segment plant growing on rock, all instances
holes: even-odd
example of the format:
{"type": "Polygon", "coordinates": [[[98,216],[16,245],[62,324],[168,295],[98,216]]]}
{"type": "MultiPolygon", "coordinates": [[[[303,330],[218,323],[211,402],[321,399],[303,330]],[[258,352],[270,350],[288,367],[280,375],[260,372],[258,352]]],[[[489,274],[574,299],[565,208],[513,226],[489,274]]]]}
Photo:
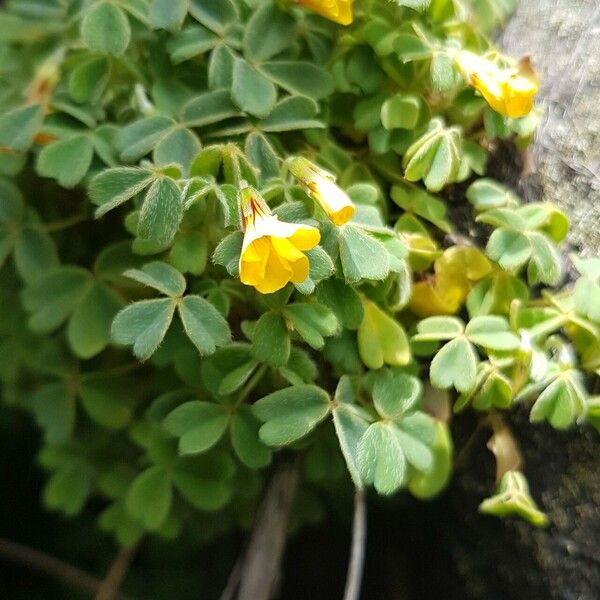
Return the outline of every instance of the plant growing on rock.
{"type": "Polygon", "coordinates": [[[45,435],[39,459],[49,475],[43,498],[48,508],[75,516],[92,496],[103,499],[98,525],[129,546],[148,532],[170,538],[191,526],[204,540],[236,527],[249,527],[274,462],[298,455],[302,465],[295,523],[319,518],[322,498],[335,503],[338,490],[373,486],[381,495],[406,490],[420,498],[431,498],[447,484],[454,464],[449,415],[473,409],[492,430],[499,488],[480,508],[495,515],[517,514],[540,526],[547,522],[530,497],[506,414],[520,409],[558,429],[600,422],[600,399],[589,394],[590,382],[600,371],[600,267],[597,259],[571,258],[580,278],[566,282],[560,246],[568,231],[568,217],[546,202],[523,203],[514,192],[484,175],[498,138],[525,148],[534,133],[537,115],[532,102],[539,83],[529,63],[499,55],[486,36],[511,11],[512,0],[277,0],[50,0],[40,3],[13,0],[0,14],[0,303],[0,371],[4,400],[30,412],[45,435]],[[457,191],[462,192],[484,241],[453,235],[466,229],[451,217],[457,191]]]}

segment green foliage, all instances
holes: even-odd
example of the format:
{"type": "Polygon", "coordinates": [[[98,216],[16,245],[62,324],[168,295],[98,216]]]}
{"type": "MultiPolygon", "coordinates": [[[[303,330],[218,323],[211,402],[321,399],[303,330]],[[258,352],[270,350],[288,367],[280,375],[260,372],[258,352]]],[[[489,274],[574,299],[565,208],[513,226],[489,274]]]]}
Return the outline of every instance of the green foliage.
{"type": "MultiPolygon", "coordinates": [[[[496,136],[524,147],[534,132],[535,114],[512,120],[493,112],[469,86],[454,58],[461,49],[481,54],[494,50],[485,36],[513,8],[513,0],[426,1],[410,0],[355,2],[355,23],[344,30],[283,0],[66,0],[59,2],[11,2],[1,11],[0,54],[7,57],[7,70],[0,69],[0,375],[3,396],[30,413],[43,433],[40,463],[49,473],[42,499],[49,508],[74,516],[90,498],[102,509],[98,525],[129,546],[149,531],[171,539],[186,531],[216,532],[249,525],[275,453],[302,453],[307,467],[299,485],[339,491],[348,483],[389,495],[405,488],[417,498],[431,498],[446,486],[454,465],[448,413],[474,410],[509,420],[512,407],[523,406],[532,420],[563,429],[586,420],[599,429],[599,400],[587,391],[600,369],[600,261],[571,257],[580,278],[558,290],[565,270],[560,247],[569,229],[566,216],[546,202],[523,203],[513,191],[483,175],[496,136]],[[451,207],[463,188],[482,235],[468,246],[451,207]],[[245,284],[244,269],[289,276],[281,289],[266,295],[245,284]],[[295,176],[292,157],[309,159],[309,174],[295,176]],[[429,398],[446,389],[443,410],[429,398]],[[250,213],[242,199],[254,187],[250,213]],[[261,226],[271,233],[250,238],[261,226]]],[[[480,510],[500,516],[517,514],[539,525],[546,520],[532,502],[523,475],[510,471],[480,510]]],[[[295,521],[309,518],[296,506],[295,521]]]]}

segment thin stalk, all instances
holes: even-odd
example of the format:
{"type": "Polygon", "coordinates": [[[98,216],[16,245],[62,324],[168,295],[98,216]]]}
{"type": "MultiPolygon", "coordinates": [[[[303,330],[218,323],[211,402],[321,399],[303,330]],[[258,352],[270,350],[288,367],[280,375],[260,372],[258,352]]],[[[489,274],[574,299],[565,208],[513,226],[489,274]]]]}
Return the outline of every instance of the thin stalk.
{"type": "Polygon", "coordinates": [[[359,600],[360,596],[364,564],[366,546],[367,526],[367,517],[365,493],[364,489],[356,489],[354,501],[354,511],[352,537],[350,556],[348,567],[345,590],[343,600],[359,600]]]}

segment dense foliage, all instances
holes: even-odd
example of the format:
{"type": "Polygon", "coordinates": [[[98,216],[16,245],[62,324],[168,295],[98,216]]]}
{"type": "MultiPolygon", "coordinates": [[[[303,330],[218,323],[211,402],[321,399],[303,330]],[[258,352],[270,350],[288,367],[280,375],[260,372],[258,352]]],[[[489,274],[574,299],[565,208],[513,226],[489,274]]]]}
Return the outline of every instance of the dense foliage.
{"type": "Polygon", "coordinates": [[[537,83],[530,65],[498,55],[485,36],[511,11],[513,0],[361,0],[340,2],[245,0],[10,0],[0,19],[0,374],[4,401],[29,411],[45,435],[38,460],[49,473],[43,499],[48,508],[75,516],[92,496],[103,499],[98,524],[127,546],[148,531],[172,538],[184,526],[205,539],[231,528],[249,526],[277,449],[302,456],[302,483],[292,525],[319,518],[322,500],[341,501],[340,490],[373,485],[381,495],[404,489],[423,499],[439,493],[452,474],[453,448],[448,423],[453,412],[478,411],[493,433],[489,446],[497,458],[499,488],[480,508],[495,515],[518,514],[539,525],[547,521],[531,498],[504,412],[525,406],[534,422],[547,421],[558,430],[586,421],[600,425],[600,400],[585,391],[600,368],[600,260],[572,257],[574,275],[562,290],[565,271],[559,245],[569,230],[566,216],[546,202],[524,204],[510,189],[483,176],[498,138],[525,148],[538,119],[531,109],[537,83]],[[460,191],[466,190],[474,227],[449,217],[460,191]]]}

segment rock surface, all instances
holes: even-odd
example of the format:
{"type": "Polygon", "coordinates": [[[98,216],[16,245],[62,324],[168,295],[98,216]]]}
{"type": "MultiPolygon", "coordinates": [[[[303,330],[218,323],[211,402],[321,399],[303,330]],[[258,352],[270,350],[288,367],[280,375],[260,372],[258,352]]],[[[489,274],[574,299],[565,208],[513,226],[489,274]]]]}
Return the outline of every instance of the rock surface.
{"type": "Polygon", "coordinates": [[[531,55],[534,65],[540,76],[542,85],[538,99],[544,113],[532,148],[535,171],[522,182],[524,195],[529,199],[541,198],[555,203],[570,215],[573,227],[569,240],[586,255],[600,254],[600,2],[596,0],[521,0],[520,5],[500,37],[499,43],[512,56],[531,55]]]}
{"type": "MultiPolygon", "coordinates": [[[[476,514],[477,503],[493,489],[494,461],[484,445],[490,433],[484,430],[478,435],[463,470],[459,471],[452,492],[460,525],[453,555],[465,586],[472,598],[492,600],[597,600],[600,596],[600,435],[587,426],[565,433],[557,432],[548,427],[530,426],[525,412],[510,415],[510,425],[523,451],[524,467],[534,497],[549,516],[552,525],[542,531],[517,520],[497,521],[476,514]]],[[[512,56],[530,54],[543,82],[539,98],[544,114],[532,149],[534,171],[519,180],[520,193],[528,200],[543,200],[555,203],[568,213],[572,222],[571,245],[585,255],[600,255],[600,0],[521,0],[520,6],[500,36],[500,45],[512,56]]],[[[469,433],[459,431],[467,424],[456,423],[457,447],[466,441],[469,433]]]]}

